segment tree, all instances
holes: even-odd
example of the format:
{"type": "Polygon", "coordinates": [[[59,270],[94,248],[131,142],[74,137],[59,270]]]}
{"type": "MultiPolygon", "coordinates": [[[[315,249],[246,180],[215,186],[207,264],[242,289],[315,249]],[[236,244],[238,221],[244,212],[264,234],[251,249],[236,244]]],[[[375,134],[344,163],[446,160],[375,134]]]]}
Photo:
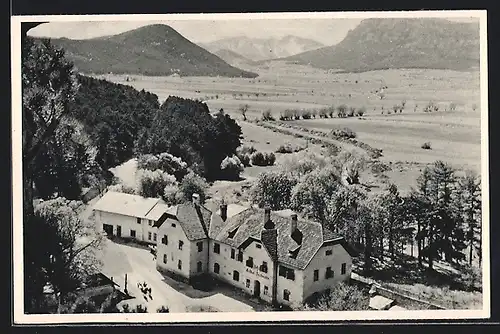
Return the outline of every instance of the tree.
{"type": "Polygon", "coordinates": [[[339,118],[343,118],[347,116],[347,112],[348,108],[345,104],[343,104],[337,107],[337,115],[339,118]]]}
{"type": "Polygon", "coordinates": [[[158,169],[154,171],[146,170],[137,170],[138,188],[138,194],[144,197],[148,197],[155,198],[163,196],[163,193],[166,186],[176,184],[176,180],[174,176],[166,173],[158,169]]]}
{"type": "Polygon", "coordinates": [[[168,174],[174,175],[177,181],[181,181],[184,176],[189,172],[188,167],[186,162],[182,161],[182,159],[166,152],[155,155],[151,154],[144,154],[139,156],[137,160],[137,169],[145,169],[153,171],[159,169],[168,174]]]}
{"type": "Polygon", "coordinates": [[[244,167],[239,158],[235,155],[231,157],[226,157],[221,163],[220,167],[224,177],[229,180],[237,180],[240,178],[240,174],[244,171],[244,167]]]}
{"type": "Polygon", "coordinates": [[[329,293],[324,295],[310,305],[308,304],[298,307],[297,310],[306,311],[306,310],[321,311],[360,311],[369,309],[369,298],[368,294],[355,286],[343,282],[339,282],[333,286],[329,293]]]}
{"type": "Polygon", "coordinates": [[[289,208],[293,186],[294,187],[297,182],[296,178],[288,173],[270,171],[268,172],[264,172],[259,175],[255,184],[251,189],[251,201],[261,207],[268,206],[273,210],[279,210],[289,208]]]}
{"type": "Polygon", "coordinates": [[[191,201],[193,194],[197,193],[200,197],[200,202],[204,203],[207,197],[208,185],[205,179],[198,175],[193,172],[190,172],[183,178],[179,185],[179,194],[180,198],[184,201],[191,201]]]}
{"type": "Polygon", "coordinates": [[[464,176],[458,179],[457,195],[455,198],[455,210],[460,213],[460,217],[468,230],[466,235],[469,251],[469,264],[472,265],[474,250],[477,250],[479,257],[479,262],[481,263],[481,199],[481,186],[479,177],[472,171],[467,171],[464,176]]]}
{"type": "Polygon", "coordinates": [[[25,230],[26,240],[37,240],[36,247],[29,247],[25,248],[26,265],[25,270],[32,281],[24,288],[28,303],[27,312],[39,312],[40,300],[43,295],[43,288],[48,284],[58,297],[58,303],[63,304],[67,296],[73,291],[78,288],[87,276],[98,271],[101,264],[97,256],[98,251],[103,240],[101,235],[96,232],[95,227],[92,221],[82,221],[79,217],[82,202],[70,201],[61,198],[41,202],[35,208],[35,212],[25,230]]]}
{"type": "Polygon", "coordinates": [[[249,105],[247,104],[243,104],[245,105],[241,105],[238,110],[241,114],[243,116],[243,120],[246,121],[247,121],[246,114],[249,108],[249,105]]]}
{"type": "Polygon", "coordinates": [[[367,161],[365,157],[355,151],[344,151],[339,154],[334,162],[342,172],[342,176],[345,181],[349,184],[359,184],[359,178],[361,173],[366,169],[367,165],[367,161]]]}
{"type": "Polygon", "coordinates": [[[78,89],[78,85],[75,74],[73,64],[65,59],[65,52],[61,49],[54,47],[48,39],[37,43],[31,37],[25,37],[22,43],[22,70],[23,130],[22,136],[23,162],[23,192],[24,218],[27,222],[34,211],[33,204],[33,175],[34,161],[46,143],[54,134],[62,119],[68,112],[68,106],[75,96],[78,89]]]}

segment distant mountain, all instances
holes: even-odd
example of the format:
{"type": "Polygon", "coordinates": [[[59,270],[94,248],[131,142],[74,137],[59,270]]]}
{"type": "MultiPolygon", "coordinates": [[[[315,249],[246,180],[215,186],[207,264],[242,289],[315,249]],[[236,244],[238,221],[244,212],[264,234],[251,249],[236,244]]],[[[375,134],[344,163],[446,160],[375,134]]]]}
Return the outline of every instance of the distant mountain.
{"type": "Polygon", "coordinates": [[[365,19],[355,29],[351,30],[341,42],[336,45],[298,54],[284,59],[301,64],[309,64],[315,67],[325,69],[337,69],[349,72],[358,72],[382,69],[403,68],[422,68],[464,70],[479,68],[480,51],[479,46],[479,23],[471,23],[453,22],[443,19],[426,19],[414,18],[400,19],[385,18],[381,19],[365,19]]]}
{"type": "Polygon", "coordinates": [[[213,53],[225,61],[229,64],[236,67],[255,64],[255,62],[237,53],[230,50],[225,49],[221,49],[221,50],[216,51],[213,53]]]}
{"type": "Polygon", "coordinates": [[[242,70],[228,64],[220,58],[191,42],[169,26],[160,24],[143,27],[116,35],[82,40],[71,40],[66,38],[52,39],[53,44],[63,47],[66,51],[67,57],[72,60],[79,71],[88,74],[103,74],[111,72],[118,74],[137,74],[157,76],[176,74],[184,76],[256,77],[257,74],[242,70]]]}
{"type": "Polygon", "coordinates": [[[307,51],[324,47],[324,45],[316,41],[310,39],[289,35],[282,38],[275,38],[263,39],[244,37],[234,37],[223,39],[208,43],[202,44],[203,47],[212,52],[216,52],[220,50],[229,50],[251,60],[256,61],[277,58],[286,57],[307,51]]]}

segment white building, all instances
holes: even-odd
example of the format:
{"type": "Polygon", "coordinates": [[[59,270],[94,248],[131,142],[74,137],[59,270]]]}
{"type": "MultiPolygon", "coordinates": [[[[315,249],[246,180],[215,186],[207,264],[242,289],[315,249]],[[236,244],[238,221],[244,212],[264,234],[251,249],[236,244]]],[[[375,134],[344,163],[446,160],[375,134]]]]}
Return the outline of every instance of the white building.
{"type": "Polygon", "coordinates": [[[157,240],[157,229],[154,225],[166,218],[166,212],[168,207],[161,199],[153,198],[145,198],[141,196],[117,192],[108,191],[103,197],[99,199],[93,208],[95,215],[98,230],[106,232],[108,235],[112,235],[124,238],[131,238],[140,241],[156,244],[157,240]]]}
{"type": "Polygon", "coordinates": [[[209,274],[268,302],[288,305],[304,302],[308,297],[329,289],[336,283],[350,278],[353,257],[355,253],[343,237],[335,236],[320,224],[300,219],[292,212],[272,212],[267,209],[248,208],[237,205],[222,205],[216,213],[199,204],[199,197],[195,194],[192,202],[181,204],[168,209],[165,219],[160,220],[154,225],[158,227],[157,268],[162,271],[190,281],[200,275],[209,274]]]}

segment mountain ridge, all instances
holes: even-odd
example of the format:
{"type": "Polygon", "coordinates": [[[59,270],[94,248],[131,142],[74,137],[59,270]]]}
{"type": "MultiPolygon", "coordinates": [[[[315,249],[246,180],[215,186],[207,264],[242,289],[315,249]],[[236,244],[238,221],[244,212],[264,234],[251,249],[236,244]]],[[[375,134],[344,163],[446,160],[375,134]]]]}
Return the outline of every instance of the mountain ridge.
{"type": "Polygon", "coordinates": [[[384,19],[365,19],[355,28],[349,31],[344,39],[336,45],[326,47],[279,59],[323,69],[333,69],[345,72],[361,72],[375,70],[402,68],[423,68],[461,70],[469,70],[479,67],[479,24],[473,23],[454,22],[443,19],[423,19],[418,18],[392,19],[382,18],[384,19]]]}
{"type": "Polygon", "coordinates": [[[67,57],[72,60],[79,71],[88,74],[105,74],[109,73],[122,74],[131,74],[160,76],[176,74],[183,76],[212,76],[257,78],[257,74],[231,66],[219,57],[211,53],[194,43],[190,41],[168,25],[156,24],[141,27],[115,35],[97,37],[89,39],[73,40],[66,38],[51,39],[53,44],[65,49],[67,57]]]}

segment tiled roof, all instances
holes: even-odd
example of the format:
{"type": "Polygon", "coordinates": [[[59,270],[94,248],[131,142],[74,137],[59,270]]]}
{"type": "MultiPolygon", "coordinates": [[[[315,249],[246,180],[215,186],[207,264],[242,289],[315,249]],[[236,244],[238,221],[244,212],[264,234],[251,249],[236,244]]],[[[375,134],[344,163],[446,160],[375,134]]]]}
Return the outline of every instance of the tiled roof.
{"type": "Polygon", "coordinates": [[[196,205],[191,202],[188,202],[174,206],[168,213],[177,219],[189,241],[207,238],[208,234],[208,229],[212,215],[211,211],[200,205],[196,205]]]}
{"type": "Polygon", "coordinates": [[[109,191],[99,199],[93,208],[95,210],[119,214],[123,215],[148,219],[147,215],[154,206],[162,200],[155,198],[145,198],[141,196],[117,192],[109,191]]]}
{"type": "MultiPolygon", "coordinates": [[[[324,242],[331,239],[340,241],[344,239],[329,232],[328,235],[324,235],[322,225],[315,222],[299,219],[297,222],[297,228],[302,235],[302,243],[298,244],[292,237],[290,232],[291,224],[291,220],[290,216],[293,212],[288,210],[281,212],[271,212],[271,219],[274,223],[277,230],[278,261],[284,264],[301,269],[305,268],[324,242]]],[[[212,217],[212,222],[217,222],[216,225],[212,225],[211,238],[237,248],[241,246],[249,237],[257,240],[261,240],[261,234],[264,224],[264,210],[253,208],[249,208],[227,219],[225,224],[221,224],[222,220],[219,221],[217,217],[212,217]]]]}

